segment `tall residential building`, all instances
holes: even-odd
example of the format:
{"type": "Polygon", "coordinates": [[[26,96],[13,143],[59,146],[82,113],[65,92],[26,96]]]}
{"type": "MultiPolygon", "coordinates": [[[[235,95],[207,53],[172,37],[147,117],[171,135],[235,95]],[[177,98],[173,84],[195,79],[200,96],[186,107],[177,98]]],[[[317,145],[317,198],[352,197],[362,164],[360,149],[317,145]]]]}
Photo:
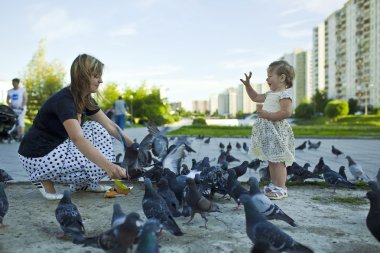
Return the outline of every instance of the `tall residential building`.
{"type": "Polygon", "coordinates": [[[311,85],[311,89],[312,97],[315,93],[315,89],[321,90],[325,90],[325,68],[324,70],[325,62],[325,27],[324,23],[313,29],[313,47],[312,51],[311,72],[312,78],[311,85]]]}
{"type": "Polygon", "coordinates": [[[209,110],[211,115],[218,111],[218,95],[211,95],[209,99],[209,110]]]}
{"type": "Polygon", "coordinates": [[[249,97],[246,91],[244,84],[239,84],[237,88],[237,109],[238,113],[240,111],[244,113],[253,113],[255,110],[255,104],[249,97]]]}
{"type": "Polygon", "coordinates": [[[218,113],[221,115],[229,115],[230,113],[229,114],[228,98],[228,94],[229,93],[225,92],[218,95],[218,113]]]}
{"type": "Polygon", "coordinates": [[[206,100],[194,100],[192,103],[193,112],[204,113],[206,113],[209,109],[209,102],[206,100]]]}
{"type": "Polygon", "coordinates": [[[310,66],[311,62],[310,51],[306,51],[301,49],[295,49],[294,52],[284,55],[281,59],[286,61],[294,67],[295,73],[295,79],[293,83],[293,87],[291,88],[293,99],[293,108],[297,107],[301,103],[305,101],[310,101],[311,97],[311,93],[309,92],[311,89],[311,79],[310,70],[311,70],[310,66]]]}
{"type": "Polygon", "coordinates": [[[367,103],[376,106],[380,105],[380,0],[349,0],[342,8],[334,12],[325,20],[324,27],[324,44],[319,42],[319,30],[321,26],[314,29],[313,50],[313,87],[320,84],[320,78],[325,76],[325,88],[327,91],[328,97],[332,99],[347,100],[351,98],[356,98],[362,106],[367,103]],[[321,51],[324,51],[324,69],[321,70],[319,63],[323,62],[321,51]],[[316,34],[318,29],[318,44],[316,41],[317,35],[316,34]]]}

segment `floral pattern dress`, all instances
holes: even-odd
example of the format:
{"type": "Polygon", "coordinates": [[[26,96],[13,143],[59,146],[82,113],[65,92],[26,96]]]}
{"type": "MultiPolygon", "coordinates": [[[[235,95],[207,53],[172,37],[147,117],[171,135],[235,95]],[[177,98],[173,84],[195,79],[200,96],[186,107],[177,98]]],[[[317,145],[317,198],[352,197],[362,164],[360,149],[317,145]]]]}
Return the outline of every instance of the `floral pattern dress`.
{"type": "MultiPolygon", "coordinates": [[[[292,129],[287,119],[276,121],[271,121],[261,118],[257,118],[253,125],[252,131],[250,153],[254,156],[261,160],[278,163],[279,162],[284,162],[286,166],[290,166],[295,160],[295,141],[292,129]]],[[[292,98],[289,90],[278,92],[274,92],[270,91],[266,93],[266,98],[262,109],[269,112],[276,112],[280,110],[280,99],[292,98]]]]}

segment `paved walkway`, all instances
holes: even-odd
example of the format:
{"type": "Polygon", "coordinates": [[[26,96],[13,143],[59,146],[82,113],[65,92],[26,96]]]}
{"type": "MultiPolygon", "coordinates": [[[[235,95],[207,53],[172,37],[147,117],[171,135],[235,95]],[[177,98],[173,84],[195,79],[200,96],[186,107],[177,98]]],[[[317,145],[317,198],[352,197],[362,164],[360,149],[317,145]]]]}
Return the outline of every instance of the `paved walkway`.
{"type": "MultiPolygon", "coordinates": [[[[325,163],[329,165],[332,169],[337,170],[342,164],[348,168],[348,163],[344,156],[337,157],[331,153],[331,144],[342,151],[347,155],[349,155],[358,163],[362,165],[365,171],[371,178],[375,177],[380,166],[379,158],[380,140],[358,139],[321,139],[322,144],[317,151],[313,150],[296,151],[296,159],[298,163],[302,165],[308,161],[311,165],[313,169],[320,157],[324,157],[325,163]]],[[[205,144],[202,139],[191,138],[192,142],[191,146],[197,152],[188,154],[184,161],[187,165],[191,166],[191,159],[194,158],[198,161],[207,156],[211,159],[218,157],[220,153],[219,146],[220,141],[226,145],[230,142],[233,148],[231,154],[242,161],[247,160],[249,161],[255,158],[250,156],[241,150],[236,150],[236,142],[245,142],[249,143],[248,135],[247,138],[211,138],[210,144],[205,144]]],[[[5,170],[17,181],[29,181],[26,173],[19,162],[17,152],[19,143],[4,143],[0,145],[0,168],[5,170]]],[[[140,142],[147,133],[147,128],[129,128],[125,130],[131,138],[140,142]]],[[[122,146],[117,140],[114,145],[116,155],[122,152],[122,146]]],[[[307,139],[296,139],[296,145],[300,144],[307,139]]],[[[237,166],[239,162],[230,163],[230,167],[237,166]]],[[[346,173],[350,179],[351,175],[347,168],[346,173]]],[[[253,175],[253,171],[246,175],[248,176],[253,175]]],[[[319,141],[315,139],[309,139],[313,142],[319,141]]],[[[178,125],[171,127],[173,128],[179,127],[178,125]]]]}

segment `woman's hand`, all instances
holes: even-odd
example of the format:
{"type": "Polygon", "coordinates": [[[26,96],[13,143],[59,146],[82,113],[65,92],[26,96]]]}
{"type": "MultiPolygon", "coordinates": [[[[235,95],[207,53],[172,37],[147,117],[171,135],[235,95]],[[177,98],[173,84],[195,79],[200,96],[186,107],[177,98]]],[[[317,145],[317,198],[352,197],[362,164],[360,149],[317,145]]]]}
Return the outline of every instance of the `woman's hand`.
{"type": "Polygon", "coordinates": [[[245,86],[250,85],[250,80],[252,76],[252,71],[251,73],[250,71],[248,76],[245,72],[245,75],[244,73],[246,80],[240,79],[240,80],[245,86]]]}
{"type": "Polygon", "coordinates": [[[120,179],[127,178],[126,170],[119,166],[115,164],[111,164],[113,165],[111,166],[105,170],[108,176],[109,177],[113,179],[120,179]]]}

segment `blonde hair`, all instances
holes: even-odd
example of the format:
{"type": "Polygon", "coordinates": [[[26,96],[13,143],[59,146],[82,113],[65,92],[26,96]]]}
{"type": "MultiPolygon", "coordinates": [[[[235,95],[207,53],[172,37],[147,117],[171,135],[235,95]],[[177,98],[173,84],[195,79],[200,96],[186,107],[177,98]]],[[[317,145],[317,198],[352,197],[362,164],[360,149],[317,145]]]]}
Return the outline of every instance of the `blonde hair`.
{"type": "Polygon", "coordinates": [[[286,86],[287,88],[291,88],[293,85],[293,81],[295,77],[295,72],[293,66],[292,66],[287,62],[283,60],[278,60],[280,61],[275,61],[271,63],[268,67],[268,72],[273,72],[279,76],[283,74],[284,74],[286,78],[285,79],[286,86]]]}
{"type": "Polygon", "coordinates": [[[96,108],[96,104],[95,104],[91,94],[86,94],[90,87],[91,76],[100,77],[102,76],[104,64],[100,61],[94,57],[86,54],[80,54],[72,63],[70,72],[71,78],[70,90],[73,95],[76,108],[78,113],[82,113],[85,108],[92,109],[92,110],[96,108]]]}

